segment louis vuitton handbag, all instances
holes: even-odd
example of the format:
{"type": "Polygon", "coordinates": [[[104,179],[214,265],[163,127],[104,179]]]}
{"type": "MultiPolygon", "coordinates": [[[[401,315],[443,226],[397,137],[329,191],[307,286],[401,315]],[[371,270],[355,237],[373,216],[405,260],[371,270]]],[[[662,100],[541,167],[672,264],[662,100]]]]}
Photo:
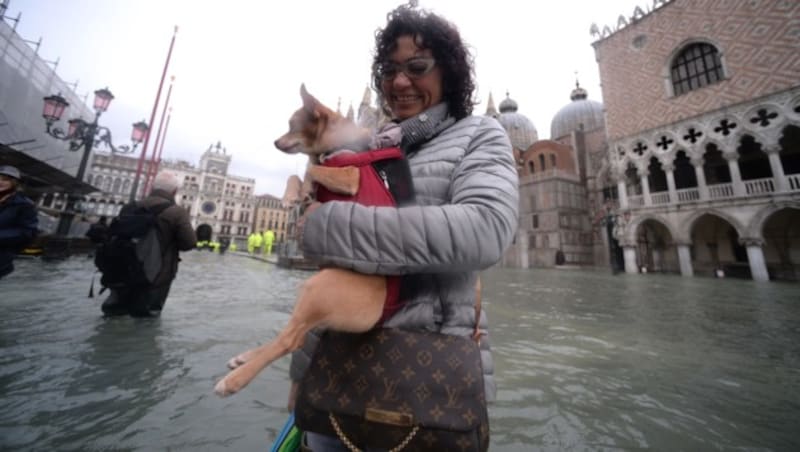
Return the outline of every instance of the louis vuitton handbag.
{"type": "MultiPolygon", "coordinates": [[[[296,421],[299,429],[337,437],[353,452],[365,447],[395,451],[487,451],[489,443],[489,428],[477,326],[477,314],[474,338],[419,331],[410,331],[388,328],[377,328],[362,334],[327,332],[322,336],[309,368],[301,382],[295,407],[296,421]]],[[[480,313],[480,301],[476,305],[476,314],[480,313]]]]}

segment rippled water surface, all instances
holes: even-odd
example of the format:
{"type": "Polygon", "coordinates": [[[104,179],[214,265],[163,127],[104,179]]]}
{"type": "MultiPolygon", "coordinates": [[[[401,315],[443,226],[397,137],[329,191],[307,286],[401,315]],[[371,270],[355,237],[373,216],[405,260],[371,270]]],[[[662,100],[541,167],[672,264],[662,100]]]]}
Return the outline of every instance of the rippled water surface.
{"type": "MultiPolygon", "coordinates": [[[[483,274],[485,305],[489,315],[500,399],[490,407],[493,451],[562,450],[687,450],[800,450],[800,289],[798,285],[657,275],[612,275],[600,272],[553,270],[491,270],[483,274]]],[[[87,299],[93,266],[84,257],[56,263],[18,260],[16,272],[0,281],[0,450],[266,450],[284,422],[289,359],[281,359],[241,393],[223,400],[212,394],[213,383],[225,373],[225,363],[232,355],[274,336],[289,316],[296,287],[308,273],[288,271],[242,256],[192,252],[186,255],[161,319],[102,319],[99,308],[102,298],[87,299]]]]}

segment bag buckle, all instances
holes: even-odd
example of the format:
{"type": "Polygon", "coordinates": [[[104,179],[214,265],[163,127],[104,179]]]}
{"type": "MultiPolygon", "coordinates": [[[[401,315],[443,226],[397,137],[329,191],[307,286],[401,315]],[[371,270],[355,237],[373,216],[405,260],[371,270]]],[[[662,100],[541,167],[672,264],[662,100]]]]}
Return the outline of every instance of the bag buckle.
{"type": "Polygon", "coordinates": [[[365,420],[378,423],[398,426],[403,427],[410,427],[414,425],[413,414],[394,411],[384,410],[368,407],[365,411],[365,420]]]}

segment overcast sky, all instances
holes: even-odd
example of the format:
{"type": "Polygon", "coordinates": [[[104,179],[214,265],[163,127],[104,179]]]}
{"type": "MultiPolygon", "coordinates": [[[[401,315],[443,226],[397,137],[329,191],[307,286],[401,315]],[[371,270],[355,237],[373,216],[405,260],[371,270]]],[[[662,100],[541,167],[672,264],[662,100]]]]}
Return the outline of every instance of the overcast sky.
{"type": "MultiPolygon", "coordinates": [[[[57,74],[68,83],[78,81],[77,92],[82,95],[107,86],[116,97],[100,123],[113,129],[116,145],[127,143],[132,123],[142,119],[149,121],[174,26],[180,26],[161,100],[165,101],[170,74],[176,77],[170,103],[173,108],[164,149],[164,158],[182,158],[196,164],[203,151],[219,140],[233,157],[231,173],[256,179],[256,193],[282,196],[287,176],[301,172],[306,163],[302,156],[284,156],[271,143],[286,130],[289,115],[300,106],[299,87],[303,81],[310,92],[334,109],[340,97],[343,113],[352,104],[356,110],[368,85],[375,30],[384,24],[386,13],[401,2],[381,0],[295,0],[289,1],[235,0],[10,0],[6,16],[22,15],[16,31],[26,40],[43,40],[38,54],[47,60],[59,60],[57,74]]],[[[497,0],[482,2],[459,0],[420,0],[420,6],[442,14],[456,24],[475,55],[478,89],[475,113],[484,114],[490,92],[497,106],[509,92],[523,114],[532,119],[541,139],[549,138],[551,118],[568,103],[576,74],[592,100],[603,101],[589,28],[593,22],[614,27],[620,14],[630,17],[635,6],[649,7],[652,0],[561,0],[553,1],[497,0]]],[[[160,105],[153,129],[157,129],[162,109],[160,105]]]]}

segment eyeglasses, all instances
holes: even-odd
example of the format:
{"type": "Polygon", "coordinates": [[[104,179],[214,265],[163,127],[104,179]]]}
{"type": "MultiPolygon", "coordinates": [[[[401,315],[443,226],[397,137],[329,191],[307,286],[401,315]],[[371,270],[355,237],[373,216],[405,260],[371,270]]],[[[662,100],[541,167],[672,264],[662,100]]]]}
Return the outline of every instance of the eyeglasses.
{"type": "Polygon", "coordinates": [[[418,79],[430,73],[434,68],[436,63],[434,58],[418,57],[409,59],[402,63],[398,63],[390,61],[382,63],[378,69],[378,73],[383,81],[391,81],[397,76],[399,72],[403,72],[409,79],[418,79]]]}

